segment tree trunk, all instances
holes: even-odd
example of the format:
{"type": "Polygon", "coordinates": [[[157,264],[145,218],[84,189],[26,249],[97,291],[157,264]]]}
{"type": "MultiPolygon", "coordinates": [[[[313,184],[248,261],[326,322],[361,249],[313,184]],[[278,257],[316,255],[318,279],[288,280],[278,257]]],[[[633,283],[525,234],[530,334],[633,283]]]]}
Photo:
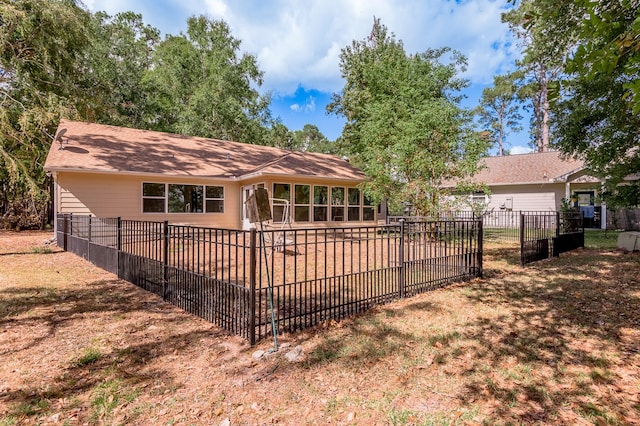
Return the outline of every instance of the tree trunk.
{"type": "Polygon", "coordinates": [[[549,149],[549,109],[548,90],[547,71],[545,63],[540,63],[540,107],[541,119],[538,124],[540,127],[540,138],[538,141],[538,152],[547,152],[549,149]]]}

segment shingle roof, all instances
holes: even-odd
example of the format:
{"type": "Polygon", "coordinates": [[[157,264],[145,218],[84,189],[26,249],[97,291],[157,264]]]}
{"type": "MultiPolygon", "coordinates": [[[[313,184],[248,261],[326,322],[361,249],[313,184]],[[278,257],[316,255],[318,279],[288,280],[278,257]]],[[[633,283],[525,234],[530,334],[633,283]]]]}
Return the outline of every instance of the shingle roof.
{"type": "Polygon", "coordinates": [[[290,151],[277,148],[204,138],[65,120],[61,120],[58,130],[66,129],[61,150],[59,142],[53,142],[46,160],[45,169],[53,171],[69,170],[114,173],[162,174],[176,176],[240,178],[257,175],[282,174],[363,181],[364,177],[362,171],[341,158],[332,155],[290,151]]]}
{"type": "Polygon", "coordinates": [[[571,158],[563,159],[559,152],[553,151],[549,152],[522,154],[494,157],[488,157],[483,160],[486,166],[472,180],[490,185],[525,184],[545,183],[562,180],[568,175],[582,170],[585,166],[583,161],[571,158]]]}

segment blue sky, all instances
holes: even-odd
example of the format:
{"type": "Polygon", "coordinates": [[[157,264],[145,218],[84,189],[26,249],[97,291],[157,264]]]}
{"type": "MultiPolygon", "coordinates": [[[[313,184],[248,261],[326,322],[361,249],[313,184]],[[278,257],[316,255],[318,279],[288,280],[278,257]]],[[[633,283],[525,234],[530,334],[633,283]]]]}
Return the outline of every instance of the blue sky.
{"type": "MultiPolygon", "coordinates": [[[[519,55],[518,48],[506,25],[500,22],[500,15],[507,7],[507,1],[475,0],[177,0],[84,0],[85,5],[92,11],[105,11],[111,15],[128,10],[142,14],[144,22],[157,28],[164,34],[177,34],[186,30],[186,21],[189,16],[203,14],[214,19],[222,19],[228,23],[234,37],[242,41],[241,50],[255,55],[265,76],[263,85],[260,90],[272,92],[271,112],[291,130],[298,130],[308,123],[316,125],[329,139],[334,140],[340,135],[344,121],[339,117],[326,115],[325,108],[333,92],[339,92],[344,83],[340,76],[339,59],[340,50],[355,40],[364,39],[370,32],[374,16],[380,18],[382,23],[402,41],[408,54],[446,46],[458,50],[467,57],[469,65],[464,77],[471,81],[463,106],[472,107],[476,105],[483,88],[490,84],[494,75],[510,71],[519,55]]],[[[525,132],[509,135],[509,146],[514,154],[527,151],[528,136],[525,132]]]]}

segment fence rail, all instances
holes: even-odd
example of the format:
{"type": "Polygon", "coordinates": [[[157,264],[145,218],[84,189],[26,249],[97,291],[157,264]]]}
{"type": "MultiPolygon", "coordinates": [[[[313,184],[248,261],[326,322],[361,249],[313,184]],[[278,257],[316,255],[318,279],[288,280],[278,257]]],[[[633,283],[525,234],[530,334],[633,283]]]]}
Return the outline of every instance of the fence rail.
{"type": "Polygon", "coordinates": [[[401,221],[389,225],[336,228],[251,231],[172,225],[167,222],[147,222],[73,215],[59,215],[57,227],[58,245],[131,282],[162,297],[167,301],[247,339],[253,344],[271,334],[269,292],[273,294],[273,310],[279,332],[300,330],[331,319],[339,319],[389,301],[427,291],[454,282],[482,276],[482,222],[478,220],[446,220],[411,222],[401,221]]]}
{"type": "Polygon", "coordinates": [[[520,217],[523,213],[528,216],[539,216],[554,215],[556,212],[546,211],[530,211],[520,210],[516,211],[498,210],[491,210],[478,215],[472,211],[448,211],[442,212],[433,217],[417,216],[387,216],[386,224],[397,224],[400,219],[411,222],[418,222],[432,220],[482,220],[483,224],[483,238],[487,241],[491,241],[512,242],[516,243],[520,241],[520,217]]]}
{"type": "Polygon", "coordinates": [[[556,212],[552,214],[538,215],[520,214],[520,239],[521,253],[520,262],[521,266],[530,263],[548,258],[552,256],[556,257],[565,252],[584,246],[584,218],[580,212],[556,212]]]}

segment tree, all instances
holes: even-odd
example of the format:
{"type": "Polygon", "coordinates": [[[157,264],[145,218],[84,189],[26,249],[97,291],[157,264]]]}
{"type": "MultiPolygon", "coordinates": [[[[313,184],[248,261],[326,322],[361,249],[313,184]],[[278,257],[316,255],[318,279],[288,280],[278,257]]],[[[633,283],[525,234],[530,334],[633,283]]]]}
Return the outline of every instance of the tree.
{"type": "MultiPolygon", "coordinates": [[[[535,14],[531,16],[531,25],[537,28],[548,28],[548,36],[568,51],[563,58],[557,93],[550,101],[555,114],[553,126],[556,137],[554,145],[567,155],[583,158],[592,174],[606,180],[604,199],[611,206],[636,205],[640,196],[640,184],[619,186],[626,176],[640,173],[640,154],[638,147],[640,136],[640,84],[638,78],[640,67],[640,2],[625,0],[619,2],[578,0],[558,2],[540,1],[535,14]],[[568,17],[558,15],[564,10],[571,11],[568,17]]],[[[537,50],[546,45],[538,45],[537,50]]]]}
{"type": "Polygon", "coordinates": [[[637,77],[640,69],[640,2],[631,0],[626,0],[618,2],[577,0],[576,3],[581,7],[582,19],[576,26],[581,41],[574,56],[567,62],[567,72],[591,81],[599,79],[603,75],[624,75],[626,80],[621,82],[624,90],[624,97],[628,98],[633,114],[640,114],[640,81],[637,77]]]}
{"type": "Polygon", "coordinates": [[[501,156],[505,154],[504,146],[506,142],[507,135],[511,132],[517,132],[521,130],[520,122],[522,119],[519,110],[517,91],[514,81],[513,76],[495,76],[493,86],[485,88],[482,93],[479,106],[477,110],[480,122],[488,132],[492,143],[498,147],[498,155],[501,156]]]}
{"type": "Polygon", "coordinates": [[[262,96],[254,87],[262,84],[263,73],[259,70],[256,58],[248,54],[239,52],[240,42],[231,35],[228,25],[223,21],[210,20],[203,16],[188,18],[187,35],[169,36],[157,46],[154,56],[154,64],[144,80],[145,88],[150,97],[150,107],[155,113],[147,124],[151,128],[162,131],[262,144],[267,143],[266,126],[272,123],[269,109],[270,95],[262,96]]]}
{"type": "Polygon", "coordinates": [[[149,109],[147,103],[147,95],[142,84],[144,75],[152,68],[152,60],[155,47],[159,41],[159,30],[143,23],[141,15],[130,12],[120,13],[112,17],[103,12],[98,12],[91,17],[90,35],[91,39],[91,48],[84,50],[84,86],[89,89],[87,94],[90,98],[90,109],[84,114],[88,119],[106,124],[140,128],[144,128],[155,116],[149,109]]]}
{"type": "Polygon", "coordinates": [[[460,97],[455,94],[467,84],[456,75],[465,67],[464,58],[448,49],[431,50],[413,55],[407,55],[403,47],[378,19],[374,19],[373,30],[367,39],[353,42],[341,51],[340,66],[345,83],[342,93],[334,95],[327,111],[346,117],[346,123],[343,132],[343,142],[346,153],[354,163],[362,167],[368,179],[363,186],[366,193],[378,202],[385,197],[391,202],[410,201],[420,214],[435,213],[441,206],[442,185],[447,180],[458,180],[458,189],[466,193],[468,178],[479,169],[479,160],[489,147],[471,128],[471,115],[458,106],[460,97]],[[440,59],[449,54],[454,58],[451,63],[443,64],[440,59]]]}
{"type": "Polygon", "coordinates": [[[85,108],[83,90],[79,80],[82,73],[82,53],[89,44],[87,29],[90,15],[70,0],[18,0],[0,3],[0,172],[1,179],[0,206],[5,212],[5,226],[22,228],[44,225],[48,193],[47,179],[42,167],[51,142],[51,137],[62,115],[73,117],[85,108]]]}
{"type": "Polygon", "coordinates": [[[299,150],[298,145],[294,139],[294,135],[285,125],[278,121],[275,121],[270,128],[267,136],[268,138],[267,145],[290,150],[299,150]]]}
{"type": "Polygon", "coordinates": [[[295,145],[299,147],[299,149],[303,151],[314,152],[338,155],[340,151],[337,143],[328,140],[322,133],[317,126],[310,124],[305,124],[302,130],[294,131],[293,133],[293,137],[295,141],[295,145]]]}
{"type": "Polygon", "coordinates": [[[502,21],[508,23],[512,31],[520,41],[524,55],[516,64],[518,68],[516,81],[519,97],[524,100],[528,100],[532,112],[531,131],[533,138],[533,146],[537,152],[547,151],[550,146],[550,123],[552,119],[552,110],[550,106],[550,95],[554,89],[554,84],[561,73],[564,61],[574,45],[576,37],[565,29],[574,27],[579,8],[571,1],[539,0],[513,0],[519,5],[502,15],[502,21]],[[538,17],[547,12],[553,15],[553,19],[541,21],[538,17]]]}

